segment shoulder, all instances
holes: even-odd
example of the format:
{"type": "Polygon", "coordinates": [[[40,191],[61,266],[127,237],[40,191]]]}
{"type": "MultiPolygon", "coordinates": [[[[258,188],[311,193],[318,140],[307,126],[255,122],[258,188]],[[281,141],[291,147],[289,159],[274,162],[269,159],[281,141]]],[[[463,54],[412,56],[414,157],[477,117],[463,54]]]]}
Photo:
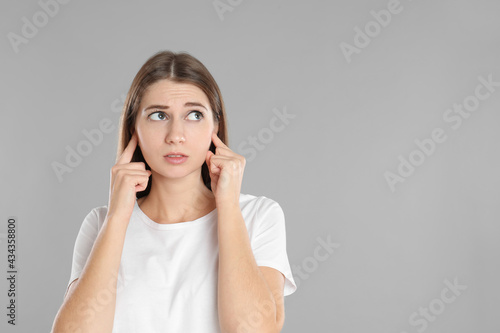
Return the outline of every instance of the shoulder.
{"type": "Polygon", "coordinates": [[[279,203],[275,200],[263,195],[258,196],[247,196],[246,206],[242,208],[242,212],[247,228],[253,249],[255,254],[258,249],[266,249],[270,246],[274,248],[278,248],[280,243],[286,244],[286,236],[285,215],[279,203]]]}
{"type": "Polygon", "coordinates": [[[89,225],[90,225],[94,228],[100,229],[103,224],[104,221],[107,213],[108,208],[107,205],[104,205],[92,208],[85,218],[84,220],[84,224],[89,225]]]}
{"type": "Polygon", "coordinates": [[[275,204],[279,204],[274,200],[263,195],[256,196],[256,195],[240,193],[240,205],[255,204],[268,204],[266,205],[275,204]]]}
{"type": "Polygon", "coordinates": [[[257,211],[275,210],[277,209],[281,210],[280,204],[275,200],[271,198],[262,195],[258,196],[249,194],[245,194],[241,193],[240,196],[240,204],[241,208],[245,208],[249,207],[257,211]]]}
{"type": "Polygon", "coordinates": [[[253,226],[257,227],[258,225],[263,226],[271,224],[280,223],[278,224],[284,223],[284,213],[279,203],[273,199],[262,195],[258,196],[247,194],[240,194],[240,206],[242,213],[245,218],[249,218],[248,221],[252,221],[253,226]]]}
{"type": "Polygon", "coordinates": [[[108,208],[107,205],[103,205],[103,206],[94,207],[90,212],[89,214],[92,214],[99,218],[104,217],[106,216],[108,208]]]}

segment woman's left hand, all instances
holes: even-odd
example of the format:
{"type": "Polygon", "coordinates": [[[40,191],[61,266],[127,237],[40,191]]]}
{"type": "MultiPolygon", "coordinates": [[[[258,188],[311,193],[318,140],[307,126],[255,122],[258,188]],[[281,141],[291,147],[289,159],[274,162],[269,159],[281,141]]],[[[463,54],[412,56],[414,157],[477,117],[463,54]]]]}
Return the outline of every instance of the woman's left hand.
{"type": "Polygon", "coordinates": [[[244,157],[234,152],[220,140],[216,133],[212,133],[212,141],[216,147],[214,155],[209,149],[206,156],[206,161],[211,179],[211,187],[216,199],[216,205],[227,204],[239,206],[239,200],[244,170],[246,162],[244,157]]]}

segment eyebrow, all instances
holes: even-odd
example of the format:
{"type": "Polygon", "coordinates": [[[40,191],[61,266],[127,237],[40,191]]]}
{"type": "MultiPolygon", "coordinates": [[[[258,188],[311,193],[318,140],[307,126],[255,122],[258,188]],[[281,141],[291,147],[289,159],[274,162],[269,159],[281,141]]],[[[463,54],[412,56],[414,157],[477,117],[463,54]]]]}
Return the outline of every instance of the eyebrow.
{"type": "MultiPolygon", "coordinates": [[[[152,109],[169,109],[169,106],[156,104],[155,105],[151,105],[145,108],[143,111],[146,111],[152,109]]],[[[185,107],[196,106],[202,107],[203,108],[208,111],[206,107],[202,104],[198,102],[188,102],[184,104],[185,107]]]]}

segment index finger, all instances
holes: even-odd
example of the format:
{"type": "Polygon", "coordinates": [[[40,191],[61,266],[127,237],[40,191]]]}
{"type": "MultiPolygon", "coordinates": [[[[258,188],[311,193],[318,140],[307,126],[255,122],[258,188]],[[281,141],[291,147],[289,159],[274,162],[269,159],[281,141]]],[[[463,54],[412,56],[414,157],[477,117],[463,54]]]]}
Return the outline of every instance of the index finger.
{"type": "Polygon", "coordinates": [[[213,132],[212,135],[212,142],[214,143],[215,147],[223,147],[228,148],[222,140],[218,137],[217,133],[213,132]]]}
{"type": "Polygon", "coordinates": [[[130,163],[131,161],[137,145],[137,137],[136,133],[134,133],[131,138],[127,146],[123,151],[116,164],[123,164],[130,163]]]}

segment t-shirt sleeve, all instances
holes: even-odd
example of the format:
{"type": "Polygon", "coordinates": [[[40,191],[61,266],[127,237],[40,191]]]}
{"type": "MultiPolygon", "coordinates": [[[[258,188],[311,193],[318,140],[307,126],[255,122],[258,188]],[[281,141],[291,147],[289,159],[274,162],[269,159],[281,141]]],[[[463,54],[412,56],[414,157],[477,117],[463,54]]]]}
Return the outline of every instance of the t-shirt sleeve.
{"type": "Polygon", "coordinates": [[[82,272],[98,234],[99,216],[98,208],[94,208],[84,219],[82,223],[74,245],[71,274],[68,284],[68,288],[73,280],[80,277],[82,272]]]}
{"type": "Polygon", "coordinates": [[[270,267],[276,269],[282,273],[285,277],[284,296],[288,296],[296,291],[297,287],[293,277],[286,249],[286,237],[285,218],[284,213],[280,205],[275,201],[266,197],[261,197],[256,215],[257,227],[256,233],[252,242],[252,247],[257,265],[270,267]]]}

